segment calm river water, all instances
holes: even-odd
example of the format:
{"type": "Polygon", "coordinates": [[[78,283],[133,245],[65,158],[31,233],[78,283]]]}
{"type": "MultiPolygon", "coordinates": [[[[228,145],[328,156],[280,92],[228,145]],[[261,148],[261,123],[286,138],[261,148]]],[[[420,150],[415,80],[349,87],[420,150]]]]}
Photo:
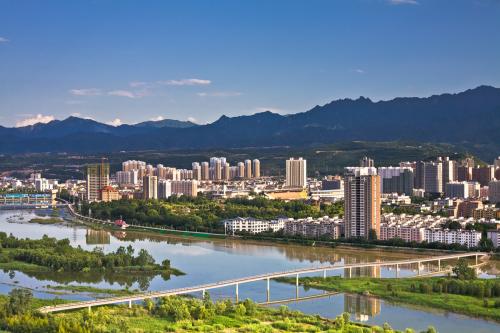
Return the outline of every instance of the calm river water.
{"type": "MultiPolygon", "coordinates": [[[[49,286],[69,284],[104,288],[154,290],[162,290],[195,285],[258,274],[331,264],[407,259],[422,254],[369,250],[318,248],[258,242],[158,236],[135,232],[97,230],[70,222],[53,225],[41,225],[28,222],[33,216],[51,213],[47,211],[26,211],[0,210],[0,231],[22,238],[40,238],[44,235],[60,239],[68,238],[73,246],[80,246],[85,249],[102,248],[104,252],[114,251],[120,246],[132,245],[136,251],[143,248],[149,251],[159,263],[166,258],[171,259],[171,265],[183,271],[186,275],[168,278],[160,276],[142,277],[138,280],[128,276],[106,276],[86,275],[82,273],[68,275],[63,273],[26,274],[19,272],[0,271],[0,293],[6,294],[15,286],[31,287],[36,297],[45,298],[87,299],[94,298],[96,294],[80,293],[55,293],[49,286]]],[[[410,326],[418,331],[433,325],[442,333],[500,332],[500,324],[448,313],[392,304],[379,299],[356,295],[338,294],[321,298],[286,303],[290,308],[327,317],[334,317],[345,311],[352,313],[353,319],[371,324],[381,325],[386,321],[399,330],[410,326]]],[[[239,292],[240,300],[248,297],[261,302],[266,301],[266,281],[240,285],[239,292]]],[[[295,286],[271,281],[271,301],[290,299],[296,296],[295,286]]],[[[396,273],[391,267],[378,270],[373,269],[353,270],[351,276],[360,275],[394,277],[396,273]]],[[[233,287],[210,291],[213,298],[234,298],[233,287]]],[[[299,288],[299,297],[322,294],[322,291],[299,288]]],[[[402,267],[399,276],[415,275],[417,267],[402,267]]],[[[483,273],[483,277],[491,277],[500,267],[493,266],[483,273]]],[[[422,267],[425,272],[436,267],[422,267]]],[[[65,211],[60,211],[61,216],[65,217],[65,211]]],[[[335,275],[345,274],[339,271],[335,275]]]]}

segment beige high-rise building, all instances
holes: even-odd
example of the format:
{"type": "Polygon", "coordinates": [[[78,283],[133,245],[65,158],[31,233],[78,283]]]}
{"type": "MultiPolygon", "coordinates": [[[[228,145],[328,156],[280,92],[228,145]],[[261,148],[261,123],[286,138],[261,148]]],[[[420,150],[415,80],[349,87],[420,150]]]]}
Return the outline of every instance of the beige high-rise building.
{"type": "Polygon", "coordinates": [[[86,197],[87,201],[92,202],[101,200],[101,190],[109,185],[109,163],[103,159],[100,163],[91,164],[87,165],[85,170],[86,180],[86,197]]]}
{"type": "Polygon", "coordinates": [[[231,179],[230,170],[230,164],[226,162],[222,169],[222,176],[223,180],[229,180],[231,179]]]}
{"type": "Polygon", "coordinates": [[[253,178],[260,178],[260,161],[258,159],[254,159],[252,162],[253,166],[253,178]]]}
{"type": "Polygon", "coordinates": [[[344,176],[344,210],[345,234],[346,238],[356,237],[369,238],[371,230],[374,230],[378,238],[380,234],[380,221],[381,195],[380,176],[377,175],[377,169],[373,167],[356,167],[352,168],[346,168],[344,176]]]}
{"type": "Polygon", "coordinates": [[[197,195],[197,188],[198,182],[195,180],[181,180],[179,181],[171,181],[171,193],[174,195],[183,195],[192,197],[196,197],[197,195]]]}
{"type": "Polygon", "coordinates": [[[364,156],[360,161],[360,167],[374,167],[374,160],[366,156],[364,156]]]}
{"type": "Polygon", "coordinates": [[[209,180],[210,175],[209,174],[209,163],[207,162],[202,162],[201,165],[201,179],[204,180],[209,180]]]}
{"type": "Polygon", "coordinates": [[[198,181],[202,179],[202,175],[201,168],[200,164],[197,162],[193,162],[192,165],[193,179],[198,181]]]}
{"type": "Polygon", "coordinates": [[[222,178],[222,163],[220,159],[217,159],[214,164],[214,168],[213,170],[214,174],[213,179],[216,180],[221,180],[222,178]]]}
{"type": "Polygon", "coordinates": [[[237,166],[238,170],[238,177],[240,178],[244,178],[245,176],[245,166],[243,162],[238,162],[237,166]]]}
{"type": "Polygon", "coordinates": [[[148,175],[143,177],[143,199],[158,199],[158,180],[157,176],[150,176],[148,175]]]}
{"type": "Polygon", "coordinates": [[[244,161],[245,169],[245,178],[249,179],[252,178],[252,161],[248,159],[244,161]]]}
{"type": "Polygon", "coordinates": [[[286,161],[286,179],[285,186],[289,188],[305,188],[307,185],[307,165],[306,160],[301,157],[297,159],[291,158],[286,161]]]}

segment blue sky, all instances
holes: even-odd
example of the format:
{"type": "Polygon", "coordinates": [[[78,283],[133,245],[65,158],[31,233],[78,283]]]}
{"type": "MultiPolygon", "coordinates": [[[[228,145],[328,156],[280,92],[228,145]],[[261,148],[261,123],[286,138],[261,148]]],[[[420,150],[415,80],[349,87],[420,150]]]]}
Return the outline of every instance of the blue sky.
{"type": "Polygon", "coordinates": [[[270,110],[281,113],[301,112],[339,98],[365,96],[376,100],[404,96],[424,96],[445,92],[456,92],[484,84],[500,86],[500,0],[313,0],[143,1],[111,0],[65,1],[34,1],[0,0],[0,124],[8,127],[76,115],[116,124],[166,118],[184,120],[191,119],[201,123],[212,122],[223,114],[231,116],[270,110]]]}

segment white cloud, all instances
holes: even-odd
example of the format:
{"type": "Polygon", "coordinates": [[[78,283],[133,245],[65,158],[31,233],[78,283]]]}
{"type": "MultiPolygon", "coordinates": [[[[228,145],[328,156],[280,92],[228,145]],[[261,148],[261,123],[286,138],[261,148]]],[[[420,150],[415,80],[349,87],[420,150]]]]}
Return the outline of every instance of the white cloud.
{"type": "Polygon", "coordinates": [[[51,115],[46,115],[38,114],[35,116],[29,117],[17,122],[16,123],[16,127],[21,127],[33,125],[39,123],[47,123],[54,120],[56,118],[55,117],[51,115]]]}
{"type": "Polygon", "coordinates": [[[357,68],[359,69],[354,69],[354,73],[355,72],[359,74],[363,74],[366,72],[362,69],[357,68]]]}
{"type": "Polygon", "coordinates": [[[202,79],[192,78],[190,79],[171,80],[163,81],[158,81],[159,85],[160,84],[175,86],[188,86],[203,85],[207,85],[211,84],[211,80],[202,79]]]}
{"type": "Polygon", "coordinates": [[[197,123],[198,122],[196,118],[190,116],[190,117],[187,118],[187,121],[189,121],[193,123],[197,123]]]}
{"type": "Polygon", "coordinates": [[[151,121],[160,121],[166,119],[162,116],[156,116],[158,117],[154,117],[149,120],[151,121]]]}
{"type": "Polygon", "coordinates": [[[417,5],[420,3],[416,0],[388,0],[389,3],[395,5],[417,5]]]}
{"type": "Polygon", "coordinates": [[[77,96],[97,96],[102,95],[102,91],[100,89],[94,88],[85,88],[83,89],[72,89],[68,92],[70,92],[70,94],[77,96]]]}
{"type": "Polygon", "coordinates": [[[114,119],[114,120],[107,122],[108,125],[115,126],[115,127],[118,126],[122,125],[122,123],[121,119],[117,118],[114,119]]]}
{"type": "Polygon", "coordinates": [[[0,43],[6,43],[10,42],[10,40],[4,37],[1,37],[0,35],[0,43]]]}
{"type": "Polygon", "coordinates": [[[203,97],[230,97],[239,96],[243,94],[239,92],[221,91],[223,92],[203,92],[197,93],[198,96],[203,97]]]}
{"type": "Polygon", "coordinates": [[[148,93],[147,91],[136,92],[127,90],[112,90],[114,91],[109,91],[107,94],[111,96],[127,97],[128,98],[134,99],[141,98],[149,94],[148,93]]]}

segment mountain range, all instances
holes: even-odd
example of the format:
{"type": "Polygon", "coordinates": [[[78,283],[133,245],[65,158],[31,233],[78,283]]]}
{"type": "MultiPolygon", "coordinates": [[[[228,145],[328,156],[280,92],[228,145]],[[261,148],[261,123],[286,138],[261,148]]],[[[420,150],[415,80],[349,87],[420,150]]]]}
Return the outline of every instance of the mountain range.
{"type": "Polygon", "coordinates": [[[480,86],[459,93],[434,95],[426,98],[402,97],[386,101],[373,101],[364,97],[336,100],[301,113],[282,115],[267,111],[247,116],[228,117],[224,115],[213,123],[202,125],[175,120],[148,121],[133,125],[110,126],[93,120],[74,117],[17,128],[0,127],[0,153],[56,152],[91,153],[130,150],[157,150],[291,146],[295,147],[320,145],[346,141],[402,141],[448,143],[470,147],[488,147],[492,152],[496,149],[500,154],[500,88],[480,86]]]}

